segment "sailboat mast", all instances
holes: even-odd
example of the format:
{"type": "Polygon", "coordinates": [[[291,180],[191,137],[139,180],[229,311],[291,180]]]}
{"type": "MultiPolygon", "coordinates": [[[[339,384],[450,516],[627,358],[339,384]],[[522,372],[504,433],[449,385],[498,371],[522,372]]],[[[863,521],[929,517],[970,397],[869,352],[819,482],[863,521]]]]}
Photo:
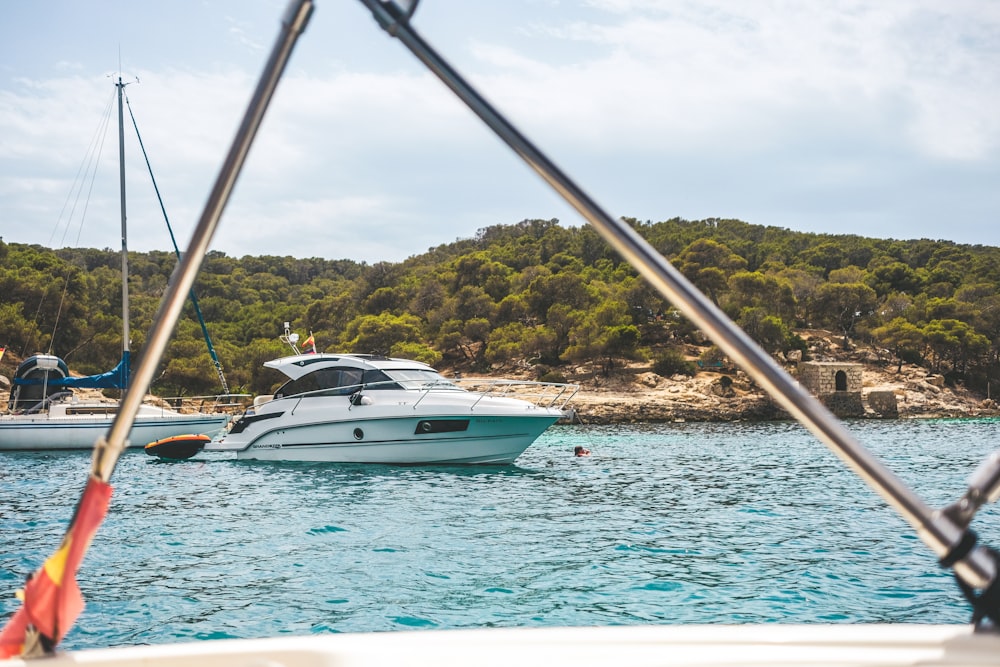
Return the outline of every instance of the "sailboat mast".
{"type": "Polygon", "coordinates": [[[123,106],[122,102],[124,85],[119,75],[117,84],[119,141],[120,193],[121,233],[122,251],[121,255],[122,271],[122,304],[123,338],[122,345],[123,357],[128,357],[130,350],[129,301],[128,278],[127,230],[126,219],[125,157],[124,148],[124,137],[123,106]]]}

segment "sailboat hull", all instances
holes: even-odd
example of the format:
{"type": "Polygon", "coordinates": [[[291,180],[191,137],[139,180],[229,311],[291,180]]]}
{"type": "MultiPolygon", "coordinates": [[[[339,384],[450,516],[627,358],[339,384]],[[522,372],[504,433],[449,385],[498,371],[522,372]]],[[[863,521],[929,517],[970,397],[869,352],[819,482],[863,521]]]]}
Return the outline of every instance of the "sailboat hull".
{"type": "MultiPolygon", "coordinates": [[[[91,449],[96,441],[107,432],[113,420],[113,416],[77,415],[54,416],[42,414],[38,415],[0,415],[0,451],[28,451],[83,450],[91,449]]],[[[149,407],[146,415],[137,418],[129,436],[129,447],[142,447],[149,442],[172,436],[184,434],[212,434],[224,428],[230,419],[226,414],[180,414],[149,407]]]]}

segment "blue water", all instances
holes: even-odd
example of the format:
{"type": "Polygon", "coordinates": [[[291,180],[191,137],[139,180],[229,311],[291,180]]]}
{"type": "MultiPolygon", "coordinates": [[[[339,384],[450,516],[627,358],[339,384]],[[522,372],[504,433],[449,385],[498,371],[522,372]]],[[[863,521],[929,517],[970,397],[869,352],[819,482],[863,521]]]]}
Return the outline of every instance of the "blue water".
{"type": "MultiPolygon", "coordinates": [[[[770,423],[553,427],[511,467],[407,467],[239,462],[215,454],[172,465],[152,460],[141,451],[127,451],[116,472],[111,510],[78,576],[88,606],[62,645],[67,649],[205,639],[318,633],[505,626],[726,623],[915,622],[964,623],[971,613],[953,581],[909,527],[831,453],[796,424],[770,423]],[[594,452],[588,459],[571,456],[578,443],[594,452]]],[[[18,607],[13,592],[59,543],[88,470],[89,454],[0,454],[0,616],[5,619],[18,607]]],[[[962,495],[967,477],[995,446],[999,421],[929,421],[855,422],[850,429],[929,504],[938,508],[962,495]]],[[[987,545],[1000,546],[1000,513],[992,506],[979,514],[973,526],[987,545]]]]}

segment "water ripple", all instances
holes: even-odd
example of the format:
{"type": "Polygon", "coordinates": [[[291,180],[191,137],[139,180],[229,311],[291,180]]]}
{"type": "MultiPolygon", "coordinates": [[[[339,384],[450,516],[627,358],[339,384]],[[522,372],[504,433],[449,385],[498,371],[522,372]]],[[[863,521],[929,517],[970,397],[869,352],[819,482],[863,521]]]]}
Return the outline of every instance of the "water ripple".
{"type": "MultiPolygon", "coordinates": [[[[649,426],[554,427],[510,467],[407,467],[239,462],[208,453],[184,464],[162,465],[135,451],[127,452],[117,468],[112,506],[78,578],[89,605],[64,643],[67,648],[291,634],[474,627],[710,623],[966,622],[970,613],[952,580],[904,522],[800,426],[779,424],[676,424],[649,426]],[[594,452],[588,459],[571,456],[578,443],[594,452]]],[[[85,479],[89,454],[0,454],[0,612],[6,617],[17,607],[12,593],[58,544],[85,479]]],[[[860,422],[851,426],[865,444],[933,507],[961,496],[966,478],[991,449],[996,421],[938,421],[860,422]]],[[[975,527],[986,543],[1000,544],[1000,515],[990,506],[977,517],[975,527]]]]}

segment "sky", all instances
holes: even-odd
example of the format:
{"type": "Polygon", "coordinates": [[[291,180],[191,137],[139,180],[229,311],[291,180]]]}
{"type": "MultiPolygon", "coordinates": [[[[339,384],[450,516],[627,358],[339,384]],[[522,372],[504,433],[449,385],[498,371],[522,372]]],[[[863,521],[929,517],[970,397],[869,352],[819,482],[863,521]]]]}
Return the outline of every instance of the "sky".
{"type": "MultiPolygon", "coordinates": [[[[993,0],[805,0],[421,0],[413,22],[420,35],[610,214],[642,220],[729,218],[801,231],[902,239],[927,238],[1000,247],[1000,3],[993,0]]],[[[287,3],[280,0],[50,0],[0,0],[0,236],[5,242],[118,249],[121,243],[114,80],[120,74],[177,242],[185,249],[277,35],[287,3]],[[86,160],[91,147],[101,147],[95,169],[86,160]]],[[[586,223],[354,0],[320,0],[285,73],[210,247],[229,256],[268,255],[396,262],[494,225],[555,218],[574,228],[586,223]]],[[[174,249],[125,108],[128,248],[141,251],[174,249]]]]}

